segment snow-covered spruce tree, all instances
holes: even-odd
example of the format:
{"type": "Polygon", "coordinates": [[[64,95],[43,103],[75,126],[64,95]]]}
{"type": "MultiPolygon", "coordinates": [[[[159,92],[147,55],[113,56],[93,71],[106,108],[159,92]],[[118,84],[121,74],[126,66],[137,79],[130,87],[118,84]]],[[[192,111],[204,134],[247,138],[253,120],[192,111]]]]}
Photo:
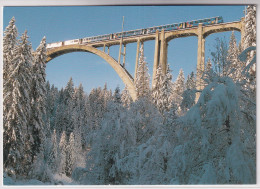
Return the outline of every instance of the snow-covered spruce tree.
{"type": "Polygon", "coordinates": [[[100,127],[101,120],[106,109],[104,95],[102,93],[102,89],[100,88],[96,88],[98,89],[92,89],[88,97],[86,105],[87,117],[87,126],[88,130],[86,134],[89,133],[90,133],[90,131],[99,129],[100,127]]]}
{"type": "Polygon", "coordinates": [[[60,152],[58,159],[59,157],[59,161],[58,170],[59,174],[67,174],[67,146],[66,133],[67,132],[63,131],[60,139],[59,146],[59,154],[60,152]]]}
{"type": "Polygon", "coordinates": [[[171,157],[172,152],[174,147],[178,145],[177,134],[179,130],[178,129],[176,110],[176,106],[173,101],[170,110],[164,113],[164,119],[159,119],[157,123],[160,126],[157,126],[154,132],[147,141],[141,144],[137,147],[138,152],[138,156],[134,159],[137,165],[138,170],[136,172],[137,178],[133,182],[138,182],[134,184],[168,184],[172,178],[172,174],[168,174],[169,165],[168,162],[171,157]]]}
{"type": "Polygon", "coordinates": [[[56,86],[55,88],[53,84],[50,88],[49,81],[47,81],[46,86],[46,104],[45,102],[46,108],[45,107],[46,111],[45,117],[44,119],[47,124],[49,119],[50,123],[50,130],[53,131],[55,127],[56,114],[57,110],[58,103],[59,99],[59,92],[56,86]]]}
{"type": "Polygon", "coordinates": [[[235,32],[232,32],[229,43],[229,47],[227,56],[227,60],[229,65],[228,73],[229,77],[231,77],[235,82],[239,80],[241,80],[244,78],[241,78],[242,76],[243,67],[246,65],[243,65],[241,61],[239,61],[238,56],[238,51],[239,51],[237,46],[236,39],[234,33],[235,32]]]}
{"type": "Polygon", "coordinates": [[[150,94],[149,81],[150,75],[149,77],[147,62],[145,61],[143,49],[143,44],[140,49],[140,53],[139,62],[137,69],[137,75],[135,83],[136,90],[137,96],[137,98],[144,97],[145,97],[149,98],[150,94]]]}
{"type": "Polygon", "coordinates": [[[66,111],[65,106],[62,102],[62,104],[58,104],[56,110],[55,114],[54,125],[53,129],[55,129],[57,134],[57,136],[59,139],[63,131],[65,131],[66,127],[65,129],[65,120],[69,119],[65,117],[67,116],[66,115],[64,111],[65,109],[66,111]]]}
{"type": "Polygon", "coordinates": [[[256,46],[256,5],[249,5],[247,8],[247,12],[245,18],[245,34],[244,49],[245,49],[251,46],[256,46]]]}
{"type": "Polygon", "coordinates": [[[169,111],[172,99],[172,84],[173,86],[171,79],[172,81],[172,76],[170,72],[169,65],[167,66],[166,75],[163,75],[162,70],[160,65],[157,69],[155,80],[155,83],[152,90],[152,96],[153,102],[157,107],[159,111],[163,114],[165,111],[169,111]]]}
{"type": "Polygon", "coordinates": [[[53,173],[56,173],[58,168],[59,168],[59,157],[58,144],[56,131],[55,128],[51,136],[50,146],[50,150],[47,161],[48,166],[49,166],[53,173]]]}
{"type": "Polygon", "coordinates": [[[35,156],[41,151],[43,150],[42,147],[43,142],[45,137],[44,128],[45,124],[43,119],[46,112],[45,108],[46,98],[45,77],[46,57],[46,40],[44,36],[39,46],[36,50],[34,57],[35,57],[35,61],[32,67],[32,74],[33,74],[31,86],[31,91],[30,95],[31,101],[31,115],[29,123],[30,127],[30,132],[32,135],[33,139],[32,148],[32,152],[31,156],[33,162],[35,156]]]}
{"type": "Polygon", "coordinates": [[[5,171],[12,175],[21,176],[27,177],[31,169],[31,153],[32,155],[31,147],[33,139],[32,138],[32,133],[28,133],[29,129],[29,120],[31,112],[30,100],[31,82],[32,77],[31,73],[32,61],[33,63],[32,50],[30,43],[29,45],[27,33],[26,31],[21,37],[19,44],[15,51],[15,55],[12,61],[12,65],[9,70],[8,78],[5,84],[9,88],[5,92],[4,101],[8,101],[10,107],[7,113],[4,126],[4,167],[5,171]]]}
{"type": "Polygon", "coordinates": [[[228,61],[227,60],[228,49],[228,45],[225,39],[217,38],[216,39],[216,43],[214,48],[215,48],[213,52],[211,52],[212,60],[213,64],[213,68],[214,72],[218,74],[220,76],[228,76],[229,72],[228,71],[230,66],[228,61]]]}
{"type": "MultiPolygon", "coordinates": [[[[3,43],[3,72],[4,90],[4,95],[5,93],[5,88],[7,88],[9,87],[5,85],[5,83],[8,79],[10,72],[9,68],[11,68],[12,60],[13,59],[15,54],[15,50],[17,47],[17,38],[18,34],[17,29],[15,25],[15,18],[13,17],[10,21],[4,32],[3,43]]],[[[4,107],[4,111],[7,108],[9,107],[4,107]]]]}
{"type": "Polygon", "coordinates": [[[183,93],[182,96],[181,109],[186,112],[188,110],[195,104],[196,88],[196,83],[195,79],[194,74],[192,71],[190,75],[188,75],[187,80],[185,86],[186,84],[186,89],[183,93]]]}
{"type": "Polygon", "coordinates": [[[180,113],[181,110],[180,105],[182,101],[182,95],[185,89],[185,80],[183,70],[181,69],[177,78],[174,84],[173,93],[172,91],[173,95],[173,100],[178,107],[178,112],[180,113]]]}
{"type": "MultiPolygon", "coordinates": [[[[13,81],[10,80],[10,75],[14,69],[15,65],[13,65],[13,61],[12,61],[15,55],[15,50],[17,47],[17,30],[15,24],[15,18],[13,17],[6,28],[4,32],[3,43],[3,99],[3,118],[4,130],[8,129],[7,128],[7,119],[8,113],[12,105],[13,101],[12,95],[13,85],[13,81]]],[[[8,149],[4,148],[4,164],[5,163],[8,153],[8,149]]],[[[5,148],[5,142],[7,142],[8,141],[4,141],[4,146],[5,148]]],[[[5,130],[4,132],[4,136],[6,135],[5,130]]]]}
{"type": "Polygon", "coordinates": [[[103,119],[100,130],[98,130],[93,140],[94,140],[93,145],[90,151],[87,155],[87,164],[86,164],[88,172],[85,177],[80,180],[86,184],[127,184],[127,180],[129,179],[129,170],[122,168],[127,165],[121,161],[126,161],[125,157],[129,154],[129,150],[134,146],[136,140],[135,131],[131,123],[131,119],[129,119],[128,112],[127,108],[123,107],[123,105],[116,100],[108,102],[108,106],[103,119]]]}
{"type": "Polygon", "coordinates": [[[149,100],[145,98],[142,98],[131,104],[130,111],[133,118],[133,124],[135,128],[137,135],[137,144],[141,144],[148,140],[154,133],[157,127],[159,127],[162,122],[162,116],[159,112],[155,105],[149,100]]]}
{"type": "Polygon", "coordinates": [[[74,84],[72,79],[71,77],[67,84],[64,90],[64,101],[65,109],[63,110],[65,114],[64,121],[64,127],[67,135],[69,138],[70,133],[73,132],[74,127],[73,122],[72,114],[73,110],[73,104],[74,88],[74,84]]]}
{"type": "Polygon", "coordinates": [[[212,82],[204,88],[197,103],[197,104],[192,107],[182,119],[181,127],[183,128],[183,132],[179,133],[179,138],[184,139],[182,143],[174,149],[172,157],[169,161],[170,169],[168,174],[173,175],[171,182],[173,184],[242,184],[255,183],[255,164],[254,160],[245,146],[241,136],[243,123],[243,118],[239,106],[239,101],[240,91],[234,83],[231,78],[225,77],[220,77],[215,75],[212,82]]]}
{"type": "Polygon", "coordinates": [[[133,101],[129,93],[127,85],[126,85],[123,91],[122,90],[121,100],[124,107],[129,107],[130,105],[133,101]]]}
{"type": "Polygon", "coordinates": [[[79,146],[81,146],[85,144],[84,135],[83,137],[84,128],[87,124],[86,104],[86,97],[82,84],[80,84],[78,88],[75,88],[75,90],[73,98],[73,110],[72,115],[74,130],[74,135],[77,136],[77,142],[79,146]]]}
{"type": "Polygon", "coordinates": [[[67,147],[67,159],[66,174],[69,176],[71,176],[73,170],[75,169],[77,161],[77,156],[79,155],[79,151],[76,150],[80,150],[75,148],[76,145],[74,136],[73,131],[70,135],[67,147]]]}
{"type": "Polygon", "coordinates": [[[159,103],[161,95],[161,91],[162,85],[164,78],[162,71],[161,66],[159,65],[156,71],[156,73],[154,81],[155,81],[154,85],[152,89],[152,98],[153,102],[157,107],[159,110],[159,103]]]}
{"type": "Polygon", "coordinates": [[[121,88],[117,87],[116,88],[113,95],[113,100],[116,104],[117,103],[121,104],[121,98],[120,89],[121,88]]]}
{"type": "MultiPolygon", "coordinates": [[[[256,47],[256,5],[249,5],[247,8],[247,13],[245,17],[245,35],[244,46],[244,50],[250,47],[256,47]]],[[[256,94],[256,63],[252,63],[257,61],[251,61],[255,58],[256,54],[256,50],[251,50],[247,52],[248,56],[248,58],[246,62],[246,66],[248,66],[251,62],[250,68],[248,72],[249,74],[248,79],[249,77],[249,83],[250,87],[250,89],[251,87],[256,94]]]]}
{"type": "Polygon", "coordinates": [[[112,91],[107,89],[107,84],[106,82],[101,92],[101,96],[103,96],[104,100],[104,106],[106,106],[107,102],[111,100],[112,98],[112,91]]]}
{"type": "Polygon", "coordinates": [[[164,113],[170,110],[171,105],[171,101],[172,85],[172,74],[170,73],[171,71],[168,63],[166,73],[162,82],[161,89],[161,94],[159,98],[160,99],[159,104],[159,109],[161,113],[164,113]]]}

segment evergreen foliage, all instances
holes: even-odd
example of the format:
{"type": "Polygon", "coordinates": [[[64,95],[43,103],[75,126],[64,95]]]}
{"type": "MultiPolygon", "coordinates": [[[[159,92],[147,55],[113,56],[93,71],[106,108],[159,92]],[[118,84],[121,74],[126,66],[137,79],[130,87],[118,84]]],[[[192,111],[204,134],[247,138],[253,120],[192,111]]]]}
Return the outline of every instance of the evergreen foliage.
{"type": "Polygon", "coordinates": [[[135,85],[137,96],[138,98],[142,97],[146,97],[149,98],[150,92],[149,84],[149,80],[150,76],[149,77],[147,62],[145,61],[143,49],[143,44],[140,49],[140,53],[139,62],[137,69],[137,75],[135,83],[135,85]]]}
{"type": "Polygon", "coordinates": [[[122,92],[122,96],[121,97],[122,103],[124,107],[129,107],[133,100],[132,99],[128,90],[127,84],[122,92]]]}

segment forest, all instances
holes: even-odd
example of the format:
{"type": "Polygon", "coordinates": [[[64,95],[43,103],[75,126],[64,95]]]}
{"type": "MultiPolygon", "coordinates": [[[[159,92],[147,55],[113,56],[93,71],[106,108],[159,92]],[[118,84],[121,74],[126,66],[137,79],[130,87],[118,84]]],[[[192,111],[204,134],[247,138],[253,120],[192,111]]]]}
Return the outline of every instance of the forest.
{"type": "Polygon", "coordinates": [[[150,88],[150,78],[144,52],[141,46],[135,86],[138,99],[134,102],[128,92],[127,86],[121,91],[119,87],[112,91],[108,89],[106,84],[102,87],[92,89],[89,94],[84,91],[82,84],[75,86],[72,77],[65,87],[60,89],[46,81],[46,37],[43,38],[38,48],[34,51],[28,39],[27,30],[18,38],[18,32],[15,23],[15,18],[11,19],[4,32],[3,43],[3,158],[4,185],[38,184],[45,185],[72,184],[81,185],[154,185],[205,184],[256,184],[256,5],[249,5],[245,17],[245,38],[238,45],[233,31],[228,42],[222,39],[216,39],[215,49],[211,53],[211,58],[206,61],[205,70],[199,74],[203,78],[196,78],[196,74],[192,72],[185,79],[183,70],[180,70],[177,79],[173,82],[169,64],[165,75],[159,65],[156,74],[155,83],[150,88]],[[203,90],[198,90],[196,84],[198,79],[202,80],[203,90]]]}

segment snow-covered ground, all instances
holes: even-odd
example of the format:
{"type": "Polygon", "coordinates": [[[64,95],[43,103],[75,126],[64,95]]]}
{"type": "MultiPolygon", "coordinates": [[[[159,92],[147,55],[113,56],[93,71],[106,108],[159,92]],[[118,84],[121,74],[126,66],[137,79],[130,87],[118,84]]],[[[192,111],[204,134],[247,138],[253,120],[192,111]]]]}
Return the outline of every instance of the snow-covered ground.
{"type": "Polygon", "coordinates": [[[75,182],[70,178],[63,174],[62,175],[58,174],[55,174],[53,177],[53,182],[48,182],[44,183],[38,180],[34,179],[26,180],[27,179],[20,180],[16,180],[10,177],[5,174],[4,175],[3,184],[6,185],[77,185],[79,184],[75,182]]]}

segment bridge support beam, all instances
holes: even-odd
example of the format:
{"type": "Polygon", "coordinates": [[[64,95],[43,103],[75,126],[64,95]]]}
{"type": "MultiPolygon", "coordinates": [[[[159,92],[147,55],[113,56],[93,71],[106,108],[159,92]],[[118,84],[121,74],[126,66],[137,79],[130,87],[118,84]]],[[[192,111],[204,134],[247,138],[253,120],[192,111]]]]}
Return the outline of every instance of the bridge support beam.
{"type": "Polygon", "coordinates": [[[123,59],[123,67],[125,67],[125,63],[126,53],[126,44],[124,44],[124,48],[123,59]]]}
{"type": "MultiPolygon", "coordinates": [[[[204,70],[205,64],[205,38],[203,36],[203,32],[202,23],[200,23],[198,27],[198,43],[197,60],[197,70],[196,83],[196,87],[198,91],[200,91],[204,88],[204,84],[202,79],[202,75],[204,70]]],[[[201,92],[197,92],[195,101],[197,102],[198,98],[199,100],[200,93],[201,92]]]]}
{"type": "Polygon", "coordinates": [[[137,43],[136,59],[135,66],[135,70],[134,81],[136,81],[137,74],[137,70],[139,61],[140,45],[140,38],[138,38],[137,43]]]}
{"type": "Polygon", "coordinates": [[[120,41],[119,53],[118,60],[118,64],[120,64],[121,60],[122,49],[123,39],[122,37],[120,41]]]}
{"type": "Polygon", "coordinates": [[[160,63],[162,70],[163,74],[166,74],[167,64],[167,42],[165,38],[165,34],[164,30],[161,31],[160,42],[161,40],[160,47],[160,63]]]}
{"type": "Polygon", "coordinates": [[[106,46],[104,43],[103,48],[103,52],[105,52],[106,46]]]}
{"type": "Polygon", "coordinates": [[[160,47],[159,36],[159,32],[160,31],[156,30],[155,45],[154,60],[153,70],[152,83],[152,88],[154,87],[155,83],[156,72],[159,64],[159,55],[160,47]]]}
{"type": "Polygon", "coordinates": [[[109,56],[110,51],[109,53],[110,47],[109,45],[108,48],[107,53],[109,56]]]}

